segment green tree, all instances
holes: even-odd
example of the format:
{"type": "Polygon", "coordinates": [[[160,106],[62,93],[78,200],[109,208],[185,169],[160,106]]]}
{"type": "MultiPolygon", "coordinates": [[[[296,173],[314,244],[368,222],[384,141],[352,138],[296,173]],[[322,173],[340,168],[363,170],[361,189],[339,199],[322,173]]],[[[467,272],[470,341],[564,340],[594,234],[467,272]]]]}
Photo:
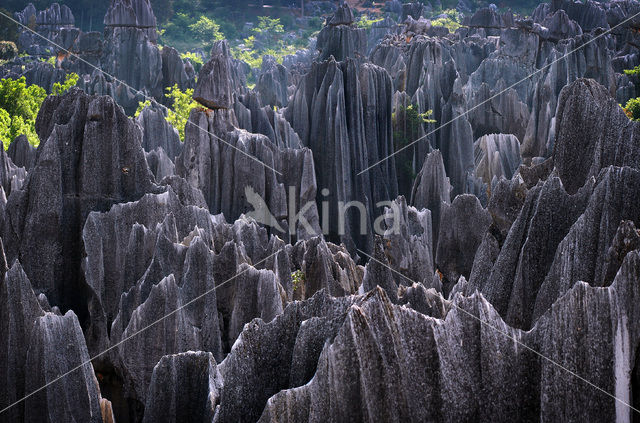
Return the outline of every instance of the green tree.
{"type": "Polygon", "coordinates": [[[36,85],[26,86],[25,76],[15,80],[10,78],[0,80],[0,106],[2,117],[0,120],[0,132],[4,146],[7,148],[9,143],[16,137],[22,134],[26,135],[30,143],[36,147],[40,142],[35,130],[35,120],[42,103],[46,97],[46,91],[42,88],[36,85]]]}
{"type": "Polygon", "coordinates": [[[224,35],[222,33],[218,24],[212,19],[202,15],[195,23],[189,25],[189,28],[195,39],[199,41],[204,47],[209,48],[211,47],[214,41],[218,41],[224,39],[224,35]]]}
{"type": "MultiPolygon", "coordinates": [[[[188,89],[183,92],[176,83],[174,86],[166,88],[167,92],[166,97],[172,99],[172,105],[168,108],[166,120],[178,130],[181,139],[184,143],[185,135],[185,129],[190,113],[193,108],[201,107],[198,103],[193,100],[193,89],[188,89]]],[[[136,118],[141,113],[144,108],[151,105],[150,99],[143,102],[140,102],[135,114],[136,118]]]]}
{"type": "Polygon", "coordinates": [[[627,116],[632,120],[640,120],[640,97],[636,98],[629,99],[623,109],[627,116]]]}
{"type": "Polygon", "coordinates": [[[78,75],[74,73],[70,73],[65,76],[65,81],[61,83],[59,82],[54,83],[52,90],[52,95],[62,95],[68,91],[71,88],[76,85],[79,79],[78,75]]]}
{"type": "Polygon", "coordinates": [[[254,28],[252,30],[260,41],[264,43],[267,49],[278,49],[282,47],[283,43],[284,26],[280,22],[280,18],[271,18],[267,16],[258,16],[258,25],[254,28]]]}

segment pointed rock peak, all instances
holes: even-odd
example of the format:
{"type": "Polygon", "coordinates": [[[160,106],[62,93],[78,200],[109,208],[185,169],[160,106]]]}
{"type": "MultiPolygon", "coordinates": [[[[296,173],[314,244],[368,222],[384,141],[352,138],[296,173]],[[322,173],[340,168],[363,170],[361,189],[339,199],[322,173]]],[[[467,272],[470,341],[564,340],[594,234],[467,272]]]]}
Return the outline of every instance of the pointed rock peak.
{"type": "Polygon", "coordinates": [[[208,62],[204,65],[200,71],[193,97],[196,101],[210,109],[228,109],[232,107],[233,97],[234,78],[232,59],[227,41],[223,40],[215,42],[211,50],[211,57],[208,62]]]}
{"type": "Polygon", "coordinates": [[[110,6],[104,18],[104,26],[134,27],[141,28],[156,28],[156,19],[149,0],[111,0],[110,6]]]}
{"type": "Polygon", "coordinates": [[[329,18],[327,22],[327,26],[350,25],[354,24],[354,18],[353,13],[351,9],[348,4],[344,3],[340,7],[339,6],[333,16],[329,18]]]}
{"type": "Polygon", "coordinates": [[[36,24],[39,26],[50,26],[54,27],[73,26],[75,22],[74,16],[69,8],[65,5],[60,6],[58,3],[53,3],[46,9],[38,12],[36,20],[36,24]]]}

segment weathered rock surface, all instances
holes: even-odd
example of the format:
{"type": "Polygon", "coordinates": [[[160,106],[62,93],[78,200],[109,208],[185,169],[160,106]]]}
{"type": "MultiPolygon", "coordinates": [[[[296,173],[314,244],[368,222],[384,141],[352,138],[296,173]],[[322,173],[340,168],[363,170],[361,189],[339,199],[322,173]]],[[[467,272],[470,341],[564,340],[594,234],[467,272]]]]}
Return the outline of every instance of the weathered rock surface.
{"type": "Polygon", "coordinates": [[[92,210],[106,211],[114,203],[138,200],[144,193],[161,190],[153,182],[153,176],[148,168],[140,142],[141,134],[139,129],[122,111],[110,97],[89,96],[75,88],[63,96],[46,98],[35,124],[41,141],[36,164],[22,188],[9,197],[2,233],[9,262],[19,258],[36,291],[45,293],[50,300],[64,309],[71,307],[78,311],[81,322],[86,316],[86,299],[80,267],[82,245],[81,234],[84,221],[92,210]]]}
{"type": "Polygon", "coordinates": [[[367,38],[366,31],[362,28],[355,27],[353,14],[349,6],[345,3],[338,8],[333,16],[328,19],[325,25],[318,35],[317,42],[317,48],[319,52],[318,60],[322,61],[333,57],[335,60],[340,61],[350,58],[362,57],[366,54],[367,48],[367,38]]]}
{"type": "Polygon", "coordinates": [[[188,352],[163,357],[154,368],[149,390],[143,422],[181,422],[186,421],[208,423],[212,422],[215,407],[219,400],[220,390],[222,386],[222,378],[217,367],[216,361],[210,353],[198,352],[188,352]]]}
{"type": "Polygon", "coordinates": [[[564,88],[560,96],[556,121],[556,136],[557,140],[554,153],[554,164],[568,192],[572,193],[582,186],[588,178],[597,176],[602,169],[610,165],[640,167],[640,133],[637,128],[638,124],[629,120],[621,109],[605,88],[592,80],[581,79],[564,88]]]}
{"type": "Polygon", "coordinates": [[[174,127],[165,120],[166,116],[166,109],[156,104],[143,109],[136,119],[142,130],[142,147],[148,153],[160,147],[172,161],[180,154],[183,145],[178,132],[174,127]]]}
{"type": "Polygon", "coordinates": [[[77,90],[45,100],[36,124],[41,143],[36,151],[20,136],[0,158],[0,410],[47,383],[53,383],[0,415],[1,421],[229,421],[632,421],[629,404],[640,404],[639,320],[640,316],[640,160],[636,125],[617,106],[635,93],[634,78],[621,72],[640,64],[640,20],[623,21],[640,10],[632,0],[605,3],[559,0],[537,7],[530,18],[497,13],[494,6],[473,13],[468,0],[457,6],[470,15],[453,34],[422,17],[424,5],[389,2],[390,17],[360,29],[349,6],[306,2],[307,12],[331,11],[315,45],[285,58],[282,66],[266,56],[259,71],[232,58],[227,42],[216,42],[196,84],[193,69],[172,47],[158,48],[156,22],[149,0],[112,0],[105,18],[105,34],[80,32],[68,7],[53,5],[40,13],[31,4],[16,17],[89,63],[52,48],[23,30],[19,42],[29,54],[0,65],[0,78],[24,76],[49,90],[70,71],[81,75],[78,86],[93,97],[77,90]],[[192,110],[184,143],[165,118],[166,87],[194,88],[201,107],[192,110]],[[135,120],[125,117],[149,96],[152,104],[135,120]],[[35,59],[57,56],[55,67],[35,59]],[[256,78],[256,89],[247,89],[248,74],[256,78]]]}
{"type": "Polygon", "coordinates": [[[371,231],[362,231],[361,227],[372,228],[374,220],[384,210],[375,204],[396,198],[395,165],[393,158],[366,170],[393,152],[391,117],[391,81],[386,71],[369,63],[360,65],[354,60],[348,59],[342,62],[331,60],[313,64],[312,69],[303,78],[284,114],[299,135],[303,145],[309,147],[313,152],[320,201],[328,201],[332,206],[329,211],[329,239],[344,242],[350,252],[354,252],[356,246],[371,251],[372,241],[371,231]],[[341,212],[336,206],[341,201],[343,205],[353,201],[360,201],[366,210],[359,210],[360,217],[353,208],[344,213],[344,229],[339,226],[341,212]],[[335,169],[329,173],[323,169],[335,169]]]}
{"type": "Polygon", "coordinates": [[[28,141],[27,137],[24,135],[20,135],[13,140],[7,149],[6,153],[13,163],[18,167],[22,167],[29,171],[34,167],[36,160],[36,150],[28,141]]]}
{"type": "Polygon", "coordinates": [[[341,420],[361,421],[379,417],[385,421],[482,419],[499,417],[503,421],[535,419],[539,416],[562,419],[575,417],[607,421],[605,416],[630,416],[631,410],[605,394],[587,389],[588,385],[546,360],[541,359],[532,351],[544,351],[552,361],[564,362],[571,357],[576,374],[591,374],[593,383],[619,394],[628,391],[632,372],[636,374],[634,353],[638,344],[638,332],[627,324],[638,315],[637,297],[640,293],[636,282],[640,256],[636,250],[628,255],[612,286],[601,290],[579,282],[545,314],[531,332],[522,332],[505,324],[490,304],[479,293],[470,297],[455,296],[451,309],[442,321],[409,309],[392,305],[381,289],[374,291],[359,304],[351,306],[342,326],[333,340],[324,345],[314,378],[306,385],[282,391],[269,399],[260,421],[312,421],[341,420]],[[592,337],[595,332],[604,338],[599,343],[592,337]]]}

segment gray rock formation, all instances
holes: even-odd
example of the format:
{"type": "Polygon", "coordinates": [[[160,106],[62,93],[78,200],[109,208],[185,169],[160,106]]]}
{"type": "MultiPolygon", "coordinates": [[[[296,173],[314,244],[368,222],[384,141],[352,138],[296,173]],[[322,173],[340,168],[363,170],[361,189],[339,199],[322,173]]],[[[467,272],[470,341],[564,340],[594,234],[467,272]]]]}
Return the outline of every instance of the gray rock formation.
{"type": "Polygon", "coordinates": [[[422,168],[416,177],[412,190],[411,203],[417,209],[427,209],[431,211],[434,254],[437,243],[441,217],[443,209],[451,202],[451,192],[452,188],[447,177],[441,154],[439,150],[435,150],[427,155],[422,168]]]}
{"type": "Polygon", "coordinates": [[[183,151],[176,161],[176,172],[192,185],[202,191],[211,213],[223,213],[226,218],[232,221],[244,213],[251,213],[272,230],[288,240],[290,236],[299,239],[304,239],[321,233],[315,200],[316,186],[312,152],[308,149],[281,149],[274,145],[266,136],[249,133],[238,128],[233,110],[220,109],[208,111],[195,109],[191,111],[190,122],[186,128],[186,138],[183,151]],[[297,221],[292,220],[298,213],[303,213],[297,221]]]}
{"type": "Polygon", "coordinates": [[[349,58],[364,57],[367,50],[367,38],[366,31],[362,28],[355,27],[353,14],[349,6],[345,3],[340,6],[336,11],[334,15],[328,18],[325,25],[318,35],[317,42],[317,48],[319,52],[318,60],[322,61],[333,57],[336,61],[341,61],[349,58]]]}
{"type": "Polygon", "coordinates": [[[244,83],[241,75],[234,65],[233,59],[230,54],[229,47],[226,41],[216,41],[212,47],[209,61],[204,65],[200,71],[197,84],[194,93],[194,99],[203,105],[210,109],[230,109],[234,101],[234,93],[240,94],[244,83]]]}
{"type": "Polygon", "coordinates": [[[384,210],[376,205],[381,201],[387,201],[396,197],[395,166],[393,157],[359,175],[357,174],[392,153],[393,147],[391,117],[391,80],[385,70],[370,64],[359,65],[355,60],[348,59],[341,63],[331,60],[313,64],[312,69],[303,77],[284,115],[299,135],[303,145],[309,147],[313,152],[319,192],[318,201],[328,201],[331,206],[328,214],[329,230],[329,240],[344,242],[348,249],[353,253],[356,246],[371,251],[372,241],[371,231],[362,231],[361,227],[372,228],[374,220],[384,210]],[[340,201],[345,205],[352,201],[360,201],[364,206],[364,211],[353,208],[343,212],[336,207],[340,201]],[[340,219],[344,219],[344,230],[339,225],[340,219]],[[324,169],[334,169],[331,173],[324,169]]]}
{"type": "Polygon", "coordinates": [[[86,316],[86,300],[80,268],[82,246],[81,235],[83,222],[92,210],[107,210],[113,203],[137,200],[145,193],[161,189],[153,184],[153,176],[149,170],[140,144],[141,136],[139,128],[127,118],[111,97],[89,96],[76,88],[62,97],[47,97],[35,123],[41,142],[36,163],[22,188],[9,197],[7,211],[2,231],[9,263],[19,257],[27,275],[37,292],[44,292],[53,303],[64,308],[72,307],[78,311],[81,322],[86,316]]]}
{"type": "Polygon", "coordinates": [[[143,422],[180,422],[184,421],[210,423],[213,419],[215,406],[219,400],[222,379],[215,360],[210,353],[198,352],[188,352],[179,354],[164,356],[154,368],[149,390],[143,422]]]}
{"type": "Polygon", "coordinates": [[[13,140],[7,149],[6,153],[13,163],[18,167],[22,167],[29,171],[34,167],[36,160],[36,149],[28,141],[27,137],[24,135],[20,135],[13,140]]]}
{"type": "Polygon", "coordinates": [[[142,147],[148,153],[160,147],[172,161],[179,155],[182,150],[182,143],[177,129],[175,128],[165,120],[166,116],[166,109],[154,103],[152,105],[144,108],[136,119],[142,130],[143,135],[142,140],[142,147]]]}
{"type": "Polygon", "coordinates": [[[488,211],[482,207],[478,199],[474,195],[464,194],[456,197],[450,205],[446,204],[442,210],[435,260],[436,267],[444,276],[449,285],[445,284],[445,293],[449,293],[449,288],[455,284],[461,276],[469,277],[473,265],[475,254],[490,223],[491,219],[488,211]]]}
{"type": "Polygon", "coordinates": [[[628,418],[632,411],[604,393],[589,389],[587,384],[557,367],[555,363],[573,360],[575,375],[591,374],[594,385],[620,395],[630,388],[632,373],[636,374],[634,351],[638,341],[638,333],[628,323],[637,317],[637,278],[640,262],[638,250],[628,254],[612,286],[601,290],[578,282],[530,332],[523,332],[507,326],[487,301],[477,294],[467,298],[457,295],[444,320],[432,318],[410,309],[392,305],[380,289],[357,306],[352,307],[333,341],[325,344],[313,379],[306,385],[282,391],[269,399],[260,421],[285,421],[366,420],[375,416],[386,421],[481,419],[499,417],[503,421],[536,419],[538,415],[549,419],[581,418],[602,421],[617,413],[628,418]],[[603,338],[601,343],[583,333],[599,333],[603,338]],[[549,360],[540,359],[533,351],[542,351],[549,360]],[[526,386],[540,386],[539,390],[532,391],[526,386]],[[461,389],[460,380],[464,380],[467,388],[461,389]],[[402,350],[393,347],[404,345],[402,350]]]}
{"type": "Polygon", "coordinates": [[[504,176],[507,179],[511,179],[521,163],[520,148],[520,143],[516,137],[512,135],[498,134],[491,134],[482,137],[475,141],[474,145],[475,155],[475,175],[480,178],[488,185],[492,185],[494,178],[499,179],[504,176]]]}
{"type": "Polygon", "coordinates": [[[619,166],[632,166],[637,168],[640,161],[640,136],[637,129],[637,123],[630,121],[605,88],[594,81],[581,79],[564,88],[560,96],[556,121],[556,143],[554,155],[554,164],[563,183],[569,193],[576,192],[588,178],[597,176],[602,169],[610,165],[619,166]]]}

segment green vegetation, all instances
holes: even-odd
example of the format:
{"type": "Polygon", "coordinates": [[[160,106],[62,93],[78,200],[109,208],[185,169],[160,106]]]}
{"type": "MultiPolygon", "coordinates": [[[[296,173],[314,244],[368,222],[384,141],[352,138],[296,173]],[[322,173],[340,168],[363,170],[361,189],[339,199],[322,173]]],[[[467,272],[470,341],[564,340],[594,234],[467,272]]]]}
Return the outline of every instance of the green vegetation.
{"type": "Polygon", "coordinates": [[[274,56],[279,63],[282,63],[284,56],[295,53],[297,46],[285,43],[284,38],[285,31],[283,26],[278,18],[272,18],[265,16],[260,16],[258,19],[258,25],[251,29],[252,35],[244,39],[242,43],[231,50],[235,58],[246,62],[253,68],[260,68],[262,64],[262,56],[267,55],[274,56]]]}
{"type": "Polygon", "coordinates": [[[626,115],[632,120],[640,120],[640,97],[636,98],[629,99],[623,109],[626,115]]]}
{"type": "Polygon", "coordinates": [[[432,26],[444,26],[452,33],[462,26],[460,17],[456,9],[448,9],[437,15],[445,15],[447,16],[431,20],[432,26]]]}
{"type": "Polygon", "coordinates": [[[372,27],[373,23],[378,22],[383,20],[383,18],[370,18],[366,15],[363,15],[358,18],[356,22],[356,26],[360,28],[370,29],[372,27]]]}
{"type": "MultiPolygon", "coordinates": [[[[395,149],[397,151],[408,145],[423,135],[423,125],[429,123],[436,123],[430,117],[433,113],[432,109],[420,114],[417,106],[411,104],[405,107],[401,105],[397,107],[395,112],[392,115],[392,120],[395,149]]],[[[410,194],[410,190],[416,175],[413,166],[413,148],[407,148],[398,153],[395,159],[398,178],[399,193],[406,196],[410,194]]]]}
{"type": "MultiPolygon", "coordinates": [[[[185,136],[185,129],[190,113],[193,108],[202,107],[192,99],[193,93],[193,89],[188,89],[183,92],[177,85],[166,88],[167,92],[166,97],[172,99],[172,105],[168,109],[166,120],[177,129],[180,135],[180,139],[184,142],[185,136]]],[[[150,99],[143,102],[140,102],[135,113],[136,118],[141,113],[144,108],[151,105],[150,99]]]]}
{"type": "Polygon", "coordinates": [[[196,73],[197,74],[200,70],[202,67],[204,63],[203,58],[197,54],[192,52],[189,52],[181,54],[181,58],[184,60],[189,60],[192,65],[193,66],[196,73]]]}
{"type": "Polygon", "coordinates": [[[22,134],[26,135],[30,143],[36,147],[39,143],[39,139],[35,130],[35,120],[42,103],[46,97],[46,91],[42,88],[36,85],[26,86],[25,76],[16,80],[9,78],[0,80],[0,134],[5,149],[7,149],[11,141],[16,137],[22,134]]]}
{"type": "Polygon", "coordinates": [[[629,76],[635,76],[640,75],[640,65],[637,66],[631,69],[624,70],[624,73],[629,76]]]}
{"type": "Polygon", "coordinates": [[[293,291],[295,292],[299,290],[304,284],[306,277],[303,271],[301,270],[295,270],[291,275],[293,286],[293,291]]]}
{"type": "MultiPolygon", "coordinates": [[[[32,145],[37,146],[40,141],[35,130],[35,120],[42,104],[47,95],[44,89],[36,85],[26,85],[25,76],[16,80],[9,78],[0,80],[0,138],[6,150],[11,141],[18,136],[24,134],[32,145]]],[[[78,82],[78,74],[67,74],[64,82],[54,84],[52,94],[57,95],[62,95],[78,82]]]]}
{"type": "Polygon", "coordinates": [[[195,39],[199,41],[205,49],[210,49],[214,41],[218,41],[224,39],[224,35],[220,31],[220,26],[212,19],[202,15],[197,21],[188,27],[195,39]]]}
{"type": "Polygon", "coordinates": [[[61,83],[57,82],[53,84],[52,91],[51,95],[62,95],[77,84],[79,77],[76,73],[70,73],[65,76],[65,81],[61,83]]]}
{"type": "Polygon", "coordinates": [[[0,60],[11,60],[18,55],[18,49],[15,43],[10,41],[0,41],[0,60]]]}

